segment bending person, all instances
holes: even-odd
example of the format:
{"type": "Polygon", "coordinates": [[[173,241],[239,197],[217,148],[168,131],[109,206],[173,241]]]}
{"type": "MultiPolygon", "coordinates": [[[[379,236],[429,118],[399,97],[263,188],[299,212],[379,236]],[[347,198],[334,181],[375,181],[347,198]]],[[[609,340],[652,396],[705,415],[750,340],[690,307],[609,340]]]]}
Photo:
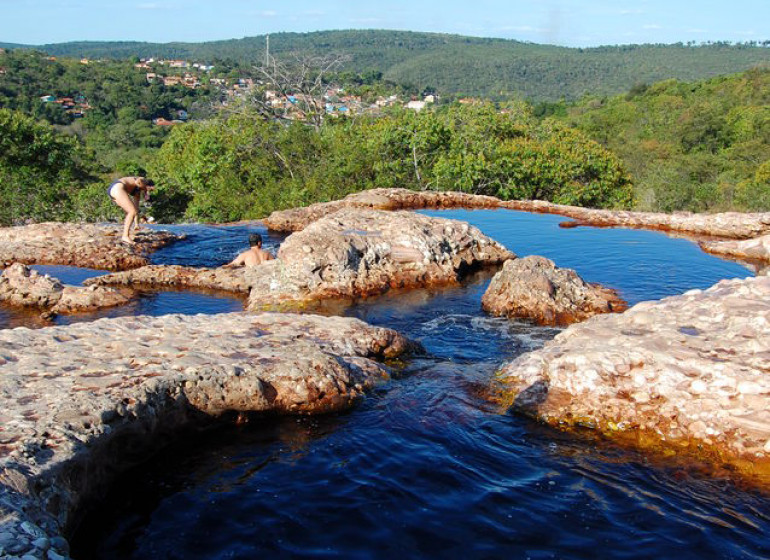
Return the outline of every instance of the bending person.
{"type": "Polygon", "coordinates": [[[132,225],[135,225],[138,229],[139,217],[139,205],[140,197],[143,193],[145,200],[148,200],[150,191],[154,186],[154,182],[144,177],[124,177],[114,181],[108,188],[108,194],[126,213],[124,224],[123,232],[121,240],[126,243],[131,244],[135,243],[130,236],[132,225]]]}
{"type": "Polygon", "coordinates": [[[262,236],[259,234],[250,234],[249,239],[250,249],[240,253],[233,261],[223,266],[227,267],[244,266],[256,266],[266,261],[275,259],[269,252],[262,249],[262,236]]]}

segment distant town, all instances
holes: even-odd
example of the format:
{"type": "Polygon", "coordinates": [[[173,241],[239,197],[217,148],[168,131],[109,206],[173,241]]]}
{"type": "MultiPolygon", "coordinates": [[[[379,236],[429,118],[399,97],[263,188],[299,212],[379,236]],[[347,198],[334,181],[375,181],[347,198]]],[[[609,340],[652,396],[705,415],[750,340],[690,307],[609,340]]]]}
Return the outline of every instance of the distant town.
{"type": "MultiPolygon", "coordinates": [[[[418,112],[439,99],[433,94],[405,99],[398,95],[379,96],[372,102],[363,102],[360,96],[348,94],[344,88],[335,86],[329,88],[320,96],[314,98],[298,92],[281,93],[272,88],[270,83],[253,77],[213,77],[209,75],[216,68],[212,65],[184,60],[147,58],[133,64],[136,69],[143,72],[148,83],[161,84],[166,87],[183,87],[193,89],[205,87],[217,89],[222,93],[221,105],[226,106],[235,100],[253,95],[257,90],[262,102],[273,109],[283,118],[290,120],[306,120],[306,107],[319,107],[329,117],[377,113],[387,107],[399,105],[418,112]]],[[[82,118],[91,108],[87,99],[82,95],[58,97],[46,94],[40,97],[41,103],[54,103],[60,105],[64,111],[74,118],[82,118]]],[[[174,119],[160,118],[153,119],[153,124],[166,127],[186,122],[189,117],[187,111],[178,110],[174,119]]],[[[85,65],[103,62],[81,57],[80,63],[85,65]]],[[[0,68],[0,73],[6,74],[6,68],[0,68]]],[[[54,61],[57,57],[49,56],[48,60],[54,61]]]]}

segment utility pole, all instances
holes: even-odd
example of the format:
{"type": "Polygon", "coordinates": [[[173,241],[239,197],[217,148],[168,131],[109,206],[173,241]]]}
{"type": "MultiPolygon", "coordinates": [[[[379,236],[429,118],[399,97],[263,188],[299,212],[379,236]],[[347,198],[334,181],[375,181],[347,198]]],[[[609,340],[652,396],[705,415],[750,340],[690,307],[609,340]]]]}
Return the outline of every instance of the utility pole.
{"type": "Polygon", "coordinates": [[[266,34],[266,42],[265,63],[266,69],[269,65],[269,34],[266,34]]]}

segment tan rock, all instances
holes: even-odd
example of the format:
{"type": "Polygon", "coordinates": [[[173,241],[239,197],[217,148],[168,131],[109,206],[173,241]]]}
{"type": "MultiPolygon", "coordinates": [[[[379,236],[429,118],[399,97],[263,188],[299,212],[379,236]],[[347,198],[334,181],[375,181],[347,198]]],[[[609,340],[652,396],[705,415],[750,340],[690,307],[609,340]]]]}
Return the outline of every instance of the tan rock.
{"type": "Polygon", "coordinates": [[[747,239],[770,233],[770,213],[745,213],[731,212],[716,214],[675,213],[671,214],[591,209],[539,201],[504,201],[494,197],[454,192],[412,191],[405,189],[376,189],[348,195],[344,200],[316,204],[303,208],[275,212],[265,219],[266,226],[277,231],[299,231],[311,223],[343,208],[366,208],[388,210],[398,210],[432,208],[505,208],[530,212],[558,214],[578,220],[575,225],[638,228],[682,232],[699,236],[713,236],[734,239],[747,239]]]}
{"type": "Polygon", "coordinates": [[[700,242],[700,245],[703,250],[709,253],[721,256],[755,262],[765,265],[770,262],[770,235],[765,235],[752,239],[737,241],[718,241],[712,240],[700,242]]]}
{"type": "MultiPolygon", "coordinates": [[[[372,327],[356,319],[299,315],[237,313],[205,316],[130,317],[35,330],[19,329],[0,330],[0,410],[3,418],[0,429],[0,526],[11,543],[27,543],[26,535],[49,539],[55,553],[67,556],[66,543],[60,536],[83,499],[103,489],[113,475],[145,457],[183,427],[203,423],[229,412],[312,414],[351,407],[369,387],[389,377],[389,369],[378,360],[399,356],[414,346],[393,330],[372,327]]],[[[31,544],[14,552],[20,557],[33,552],[31,544]]]]}
{"type": "Polygon", "coordinates": [[[686,447],[718,462],[726,460],[745,472],[770,473],[770,455],[764,447],[770,436],[770,368],[770,277],[723,281],[706,291],[694,290],[684,295],[640,304],[619,315],[601,315],[567,328],[541,350],[519,357],[499,372],[506,397],[514,408],[555,425],[587,424],[614,436],[629,434],[626,440],[655,446],[686,447]],[[629,372],[622,374],[617,362],[628,364],[629,372]]]}
{"type": "Polygon", "coordinates": [[[465,222],[429,217],[409,212],[387,212],[372,210],[344,209],[312,224],[302,231],[293,234],[284,241],[275,260],[246,270],[246,277],[251,287],[248,307],[253,310],[282,303],[299,303],[332,298],[364,297],[385,292],[391,289],[456,283],[467,271],[500,263],[514,255],[504,247],[465,222]]]}
{"type": "Polygon", "coordinates": [[[482,308],[493,315],[530,319],[540,325],[566,325],[581,321],[600,313],[622,312],[628,305],[613,290],[584,282],[574,270],[557,268],[551,260],[537,256],[530,256],[525,258],[506,261],[502,270],[495,275],[482,299],[482,308]]]}
{"type": "Polygon", "coordinates": [[[7,266],[15,262],[30,264],[64,265],[109,270],[124,270],[143,266],[148,263],[147,254],[185,237],[160,230],[143,229],[137,232],[135,238],[136,244],[131,246],[120,243],[121,229],[118,225],[106,225],[63,223],[42,223],[23,226],[0,228],[0,266],[7,266]]]}
{"type": "Polygon", "coordinates": [[[175,265],[149,265],[128,271],[119,272],[89,279],[84,282],[85,285],[96,286],[116,285],[133,286],[193,288],[216,290],[247,294],[250,288],[243,268],[220,267],[216,268],[198,268],[175,265]]]}
{"type": "Polygon", "coordinates": [[[84,312],[125,304],[135,296],[133,291],[94,286],[89,288],[69,286],[65,286],[57,279],[46,275],[42,275],[23,264],[15,263],[3,271],[0,277],[0,300],[11,305],[39,308],[44,311],[44,316],[49,319],[51,315],[84,312]]]}

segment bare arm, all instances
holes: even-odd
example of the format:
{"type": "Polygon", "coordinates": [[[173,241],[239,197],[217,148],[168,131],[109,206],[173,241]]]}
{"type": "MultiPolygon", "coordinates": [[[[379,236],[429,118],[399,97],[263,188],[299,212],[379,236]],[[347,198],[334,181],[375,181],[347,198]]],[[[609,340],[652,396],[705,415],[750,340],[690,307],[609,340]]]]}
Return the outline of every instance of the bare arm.
{"type": "Polygon", "coordinates": [[[232,261],[231,262],[224,265],[222,266],[228,267],[232,267],[243,266],[245,263],[245,259],[244,257],[245,253],[241,253],[232,261]]]}
{"type": "Polygon", "coordinates": [[[134,226],[136,230],[140,229],[139,222],[139,218],[140,208],[139,204],[141,192],[140,192],[139,188],[135,188],[133,196],[133,202],[136,209],[136,214],[134,220],[134,226]]]}

